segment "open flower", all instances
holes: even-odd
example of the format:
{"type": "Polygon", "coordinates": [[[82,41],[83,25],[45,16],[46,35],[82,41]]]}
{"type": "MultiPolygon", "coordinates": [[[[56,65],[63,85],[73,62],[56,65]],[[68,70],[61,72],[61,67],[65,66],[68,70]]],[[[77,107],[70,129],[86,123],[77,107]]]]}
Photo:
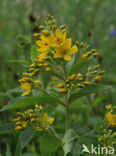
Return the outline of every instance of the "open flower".
{"type": "Polygon", "coordinates": [[[38,61],[40,63],[44,62],[47,58],[47,54],[46,53],[42,53],[37,57],[39,58],[38,61]]]}
{"type": "Polygon", "coordinates": [[[42,36],[40,36],[40,40],[37,40],[36,43],[39,47],[40,48],[36,50],[40,52],[43,53],[48,54],[50,46],[51,46],[49,38],[49,35],[48,37],[42,36]]]}
{"type": "Polygon", "coordinates": [[[56,119],[52,118],[54,117],[48,118],[48,116],[45,112],[43,115],[44,120],[51,125],[54,121],[56,119]]]}
{"type": "Polygon", "coordinates": [[[29,95],[31,91],[31,84],[29,83],[23,83],[21,86],[22,89],[27,90],[21,95],[24,96],[29,95]]]}
{"type": "Polygon", "coordinates": [[[77,52],[78,50],[77,46],[75,44],[72,48],[71,45],[72,44],[71,41],[72,43],[71,39],[72,38],[68,39],[67,39],[57,47],[55,47],[56,54],[55,52],[54,57],[57,58],[64,58],[64,60],[69,61],[71,60],[71,55],[77,52]]]}
{"type": "Polygon", "coordinates": [[[113,110],[111,108],[111,111],[106,114],[106,120],[109,124],[112,128],[113,127],[116,126],[116,115],[114,115],[112,114],[113,110]]]}
{"type": "Polygon", "coordinates": [[[52,32],[50,36],[50,41],[53,47],[55,47],[60,46],[58,45],[65,41],[66,37],[66,32],[62,33],[60,29],[57,29],[55,32],[55,37],[52,32]]]}

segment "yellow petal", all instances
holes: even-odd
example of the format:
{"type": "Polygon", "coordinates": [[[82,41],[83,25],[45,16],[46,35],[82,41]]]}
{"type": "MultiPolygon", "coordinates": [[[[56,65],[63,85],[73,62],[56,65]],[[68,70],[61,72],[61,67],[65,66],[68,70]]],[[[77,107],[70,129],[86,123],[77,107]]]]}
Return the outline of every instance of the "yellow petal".
{"type": "Polygon", "coordinates": [[[27,90],[21,95],[24,96],[30,94],[31,90],[31,86],[30,83],[23,83],[21,86],[22,89],[27,90]]]}
{"type": "Polygon", "coordinates": [[[36,127],[36,130],[42,131],[43,129],[39,127],[36,127]]]}
{"type": "Polygon", "coordinates": [[[72,40],[73,39],[70,38],[66,39],[62,46],[66,47],[66,49],[71,48],[72,40]]]}
{"type": "Polygon", "coordinates": [[[51,118],[48,120],[49,124],[52,124],[54,122],[55,118],[51,117],[53,118],[51,118]]]}
{"type": "Polygon", "coordinates": [[[59,53],[55,53],[54,56],[54,58],[62,58],[63,56],[63,55],[59,53]]]}
{"type": "Polygon", "coordinates": [[[42,41],[41,40],[38,40],[34,42],[39,46],[43,45],[42,44],[42,41]]]}
{"type": "Polygon", "coordinates": [[[60,29],[57,29],[55,32],[56,37],[60,37],[62,35],[60,29]]]}
{"type": "Polygon", "coordinates": [[[66,38],[66,32],[64,32],[63,35],[63,42],[66,38]]]}
{"type": "Polygon", "coordinates": [[[47,122],[48,120],[48,116],[45,112],[43,115],[43,117],[47,122]]]}
{"type": "Polygon", "coordinates": [[[69,53],[71,54],[75,54],[74,53],[78,52],[78,49],[76,45],[75,45],[70,49],[69,53]]]}
{"type": "Polygon", "coordinates": [[[64,59],[67,61],[70,61],[71,60],[71,56],[69,55],[64,55],[64,59]]]}
{"type": "Polygon", "coordinates": [[[40,52],[44,53],[48,53],[49,47],[44,47],[42,48],[38,48],[37,51],[40,52]]]}

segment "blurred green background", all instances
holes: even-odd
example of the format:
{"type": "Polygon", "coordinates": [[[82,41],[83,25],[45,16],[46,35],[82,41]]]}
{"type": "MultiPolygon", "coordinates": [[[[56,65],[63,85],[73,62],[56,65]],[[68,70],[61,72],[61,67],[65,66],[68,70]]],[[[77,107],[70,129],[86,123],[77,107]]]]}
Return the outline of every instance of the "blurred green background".
{"type": "MultiPolygon", "coordinates": [[[[103,81],[104,84],[109,84],[114,87],[107,93],[107,98],[105,100],[97,101],[95,106],[93,109],[99,117],[105,111],[102,108],[100,113],[96,111],[99,106],[99,103],[102,101],[103,107],[104,108],[104,104],[115,103],[116,87],[116,6],[116,0],[107,1],[105,0],[0,0],[0,95],[0,108],[7,104],[10,99],[12,99],[11,93],[11,89],[19,86],[18,80],[21,76],[22,71],[24,71],[24,67],[22,64],[8,61],[9,60],[18,60],[22,59],[25,60],[30,55],[30,51],[22,51],[20,47],[17,44],[17,35],[19,34],[26,35],[32,37],[33,32],[39,32],[38,26],[40,26],[43,22],[48,13],[50,13],[55,16],[58,25],[65,24],[67,25],[69,33],[74,40],[78,40],[80,42],[86,42],[90,44],[92,48],[98,49],[100,51],[101,55],[98,60],[98,61],[106,71],[103,81]]],[[[13,112],[5,112],[0,114],[0,126],[12,119],[13,112]]],[[[0,151],[5,150],[8,140],[6,136],[0,136],[0,151]]],[[[9,143],[15,145],[16,140],[15,138],[13,143],[11,139],[16,137],[14,136],[10,137],[8,134],[9,139],[9,143]]]]}

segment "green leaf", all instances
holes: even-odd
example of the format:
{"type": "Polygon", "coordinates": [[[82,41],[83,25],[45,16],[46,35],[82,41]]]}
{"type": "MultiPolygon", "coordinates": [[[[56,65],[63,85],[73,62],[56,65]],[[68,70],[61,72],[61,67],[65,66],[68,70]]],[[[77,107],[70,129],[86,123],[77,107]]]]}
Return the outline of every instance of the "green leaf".
{"type": "Polygon", "coordinates": [[[68,75],[70,75],[77,72],[78,70],[82,68],[85,64],[89,62],[90,58],[88,58],[83,60],[82,60],[78,63],[72,66],[70,70],[68,75]]]}
{"type": "Polygon", "coordinates": [[[20,137],[19,135],[18,141],[16,147],[15,153],[14,156],[22,156],[22,154],[21,141],[20,137]]]}
{"type": "Polygon", "coordinates": [[[22,97],[18,97],[12,100],[7,104],[9,105],[5,105],[0,111],[3,111],[13,109],[25,107],[32,105],[31,106],[36,104],[37,102],[37,104],[52,103],[58,103],[61,101],[59,100],[58,99],[53,97],[49,95],[43,95],[45,96],[37,97],[32,96],[22,97]]]}
{"type": "Polygon", "coordinates": [[[25,129],[20,135],[21,143],[21,147],[24,148],[34,136],[35,133],[33,129],[29,128],[25,129]]]}
{"type": "Polygon", "coordinates": [[[7,147],[6,156],[12,156],[11,153],[9,145],[7,143],[7,147]]]}
{"type": "Polygon", "coordinates": [[[27,153],[23,154],[23,156],[39,156],[41,155],[30,153],[27,153]]]}
{"type": "Polygon", "coordinates": [[[67,72],[70,71],[71,68],[75,60],[75,55],[73,55],[71,61],[69,61],[66,65],[66,70],[67,72]]]}
{"type": "Polygon", "coordinates": [[[7,94],[11,93],[9,94],[16,93],[23,93],[25,91],[20,87],[15,87],[17,88],[9,89],[6,93],[6,94],[9,93],[7,94]]]}
{"type": "Polygon", "coordinates": [[[91,85],[89,86],[88,86],[79,90],[78,92],[71,95],[69,99],[69,103],[73,102],[78,98],[82,97],[83,96],[90,95],[88,94],[94,93],[100,91],[106,90],[111,88],[111,86],[107,85],[91,85]]]}
{"type": "Polygon", "coordinates": [[[92,107],[95,107],[96,106],[104,100],[110,97],[106,96],[102,95],[104,96],[100,96],[96,98],[95,99],[92,104],[92,107]]]}
{"type": "Polygon", "coordinates": [[[77,139],[78,137],[76,133],[75,133],[73,129],[68,129],[65,134],[63,138],[63,142],[62,143],[64,152],[64,156],[68,156],[68,154],[70,154],[72,150],[75,138],[77,139]]]}
{"type": "Polygon", "coordinates": [[[1,126],[0,127],[0,135],[6,134],[13,133],[15,132],[14,128],[16,127],[14,123],[8,123],[6,124],[5,124],[1,126]]]}
{"type": "Polygon", "coordinates": [[[6,60],[6,62],[14,63],[18,63],[28,65],[30,64],[30,62],[26,60],[6,60]]]}
{"type": "Polygon", "coordinates": [[[45,136],[41,136],[39,139],[40,143],[40,149],[42,156],[47,156],[51,153],[55,151],[60,147],[61,147],[61,143],[56,137],[48,135],[43,135],[45,136]]]}
{"type": "Polygon", "coordinates": [[[31,50],[31,60],[34,61],[34,59],[38,59],[38,55],[41,53],[37,51],[38,47],[36,44],[33,44],[31,50]]]}

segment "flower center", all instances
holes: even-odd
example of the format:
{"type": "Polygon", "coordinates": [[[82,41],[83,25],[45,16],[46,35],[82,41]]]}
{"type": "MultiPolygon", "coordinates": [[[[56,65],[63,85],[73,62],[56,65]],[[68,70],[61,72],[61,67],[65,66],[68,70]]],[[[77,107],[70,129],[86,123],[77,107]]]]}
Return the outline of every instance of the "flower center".
{"type": "Polygon", "coordinates": [[[50,44],[46,43],[45,42],[45,46],[48,46],[50,44]]]}
{"type": "Polygon", "coordinates": [[[60,38],[57,38],[56,41],[59,42],[61,41],[60,38]]]}
{"type": "Polygon", "coordinates": [[[62,54],[65,54],[67,52],[66,49],[63,49],[62,52],[62,54]]]}

